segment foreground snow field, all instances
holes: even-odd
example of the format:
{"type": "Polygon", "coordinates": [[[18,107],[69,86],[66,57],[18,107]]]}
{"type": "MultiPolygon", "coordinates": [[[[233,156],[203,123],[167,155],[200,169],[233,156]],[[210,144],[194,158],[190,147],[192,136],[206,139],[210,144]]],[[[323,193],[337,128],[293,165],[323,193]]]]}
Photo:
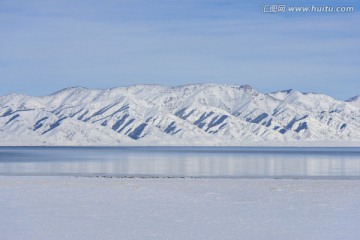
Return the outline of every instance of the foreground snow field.
{"type": "Polygon", "coordinates": [[[87,239],[257,239],[360,239],[360,180],[308,180],[274,179],[141,179],[107,178],[43,177],[0,177],[0,240],[15,239],[54,240],[74,239],[78,240],[87,239]]]}

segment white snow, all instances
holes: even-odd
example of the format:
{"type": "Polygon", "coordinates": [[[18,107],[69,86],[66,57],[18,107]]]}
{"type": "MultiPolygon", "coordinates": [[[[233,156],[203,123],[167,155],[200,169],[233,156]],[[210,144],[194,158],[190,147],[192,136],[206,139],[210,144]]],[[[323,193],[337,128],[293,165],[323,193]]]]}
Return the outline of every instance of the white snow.
{"type": "Polygon", "coordinates": [[[217,84],[194,84],[177,87],[170,87],[155,85],[137,85],[106,89],[90,89],[79,87],[74,87],[62,90],[47,96],[37,97],[15,94],[0,96],[0,145],[71,145],[75,146],[92,145],[213,145],[237,146],[246,145],[257,145],[308,146],[319,145],[360,146],[360,111],[359,98],[355,97],[346,101],[340,101],[324,94],[304,93],[292,90],[263,94],[248,86],[217,84]]]}
{"type": "Polygon", "coordinates": [[[105,239],[109,240],[116,239],[173,239],[204,239],[208,240],[215,239],[274,239],[278,240],[298,239],[317,240],[348,239],[360,239],[360,180],[312,180],[278,179],[134,179],[102,178],[48,177],[0,177],[0,240],[58,240],[74,239],[78,240],[105,239]]]}
{"type": "Polygon", "coordinates": [[[360,95],[356,96],[355,96],[345,101],[348,102],[353,105],[357,107],[360,107],[360,95]]]}

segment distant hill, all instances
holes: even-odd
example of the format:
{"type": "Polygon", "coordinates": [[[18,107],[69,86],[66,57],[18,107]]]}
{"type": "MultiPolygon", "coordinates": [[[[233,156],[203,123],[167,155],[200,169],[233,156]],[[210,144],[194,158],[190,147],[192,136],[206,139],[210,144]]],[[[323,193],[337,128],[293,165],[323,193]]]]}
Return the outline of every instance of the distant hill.
{"type": "Polygon", "coordinates": [[[360,145],[360,101],[358,96],[345,101],[336,100],[327,95],[314,93],[303,93],[293,90],[280,91],[267,94],[260,93],[248,85],[195,84],[175,87],[169,87],[157,85],[137,85],[100,90],[77,87],[68,88],[46,96],[36,97],[19,94],[11,94],[0,97],[0,145],[171,145],[296,145],[321,143],[327,145],[327,143],[360,145]]]}

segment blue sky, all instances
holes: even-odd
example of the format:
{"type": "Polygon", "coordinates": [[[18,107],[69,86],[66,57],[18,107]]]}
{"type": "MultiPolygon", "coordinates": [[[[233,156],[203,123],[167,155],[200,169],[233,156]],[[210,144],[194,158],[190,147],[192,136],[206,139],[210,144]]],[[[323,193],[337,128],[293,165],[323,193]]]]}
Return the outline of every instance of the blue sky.
{"type": "Polygon", "coordinates": [[[205,82],[235,84],[248,84],[262,92],[293,88],[305,92],[321,92],[342,100],[360,94],[360,6],[359,1],[282,1],[184,0],[110,0],[106,1],[90,0],[0,0],[0,95],[12,92],[17,92],[33,95],[45,95],[65,87],[78,86],[93,88],[104,88],[136,84],[160,84],[172,86],[205,82]],[[264,4],[278,4],[283,3],[289,6],[355,6],[355,13],[264,13],[260,11],[264,4]]]}

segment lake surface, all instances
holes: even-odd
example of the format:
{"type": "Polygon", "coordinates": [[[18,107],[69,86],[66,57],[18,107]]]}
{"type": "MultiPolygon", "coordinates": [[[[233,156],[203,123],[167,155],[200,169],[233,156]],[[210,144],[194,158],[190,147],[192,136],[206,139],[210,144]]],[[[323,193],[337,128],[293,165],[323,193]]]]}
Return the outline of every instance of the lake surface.
{"type": "Polygon", "coordinates": [[[360,148],[318,148],[258,147],[0,147],[0,175],[27,175],[102,176],[140,176],[181,177],[207,177],[250,178],[351,178],[360,178],[360,148]]]}

